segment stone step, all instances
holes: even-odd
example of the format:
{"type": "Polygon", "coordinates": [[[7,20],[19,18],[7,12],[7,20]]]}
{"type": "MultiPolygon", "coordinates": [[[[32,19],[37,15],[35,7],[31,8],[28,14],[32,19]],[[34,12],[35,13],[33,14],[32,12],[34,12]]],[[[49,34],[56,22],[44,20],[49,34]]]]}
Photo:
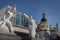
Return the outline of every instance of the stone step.
{"type": "Polygon", "coordinates": [[[21,40],[21,37],[16,35],[17,34],[7,33],[0,32],[0,40],[21,40]]]}

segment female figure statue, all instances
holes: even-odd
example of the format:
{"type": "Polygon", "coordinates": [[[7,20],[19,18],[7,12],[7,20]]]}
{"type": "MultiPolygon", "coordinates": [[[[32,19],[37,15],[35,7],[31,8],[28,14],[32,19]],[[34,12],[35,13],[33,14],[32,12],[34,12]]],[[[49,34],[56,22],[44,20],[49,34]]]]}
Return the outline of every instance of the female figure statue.
{"type": "Polygon", "coordinates": [[[30,33],[31,37],[35,38],[36,32],[37,24],[36,26],[35,19],[34,21],[31,15],[30,20],[30,25],[29,23],[30,33]]]}

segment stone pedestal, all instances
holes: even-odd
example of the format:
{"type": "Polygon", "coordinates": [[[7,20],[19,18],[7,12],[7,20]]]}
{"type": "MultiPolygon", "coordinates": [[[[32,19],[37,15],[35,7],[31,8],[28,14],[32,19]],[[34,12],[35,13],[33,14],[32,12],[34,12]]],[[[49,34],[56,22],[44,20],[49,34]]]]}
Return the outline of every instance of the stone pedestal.
{"type": "Polygon", "coordinates": [[[15,34],[10,33],[0,32],[0,40],[21,40],[21,38],[15,34]]]}

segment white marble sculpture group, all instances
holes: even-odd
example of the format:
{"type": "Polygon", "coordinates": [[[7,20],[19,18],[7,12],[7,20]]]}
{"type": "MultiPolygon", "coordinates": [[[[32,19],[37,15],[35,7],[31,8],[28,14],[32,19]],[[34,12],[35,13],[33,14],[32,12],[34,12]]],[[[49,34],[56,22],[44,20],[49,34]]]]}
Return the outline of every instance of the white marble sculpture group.
{"type": "MultiPolygon", "coordinates": [[[[9,14],[10,15],[4,14],[3,19],[4,20],[0,21],[0,31],[5,32],[15,33],[14,32],[13,27],[11,21],[10,20],[14,15],[14,9],[13,7],[11,11],[10,9],[5,12],[9,14]]],[[[36,32],[35,33],[37,26],[34,19],[33,20],[32,15],[29,19],[29,27],[30,31],[29,29],[30,35],[31,37],[35,38],[36,32]]],[[[24,15],[26,16],[25,13],[24,15]]],[[[28,16],[27,15],[27,17],[28,17],[28,16]]]]}
{"type": "Polygon", "coordinates": [[[9,14],[7,18],[6,14],[4,14],[3,19],[4,20],[0,21],[0,31],[5,32],[7,32],[14,33],[11,21],[10,20],[13,16],[13,12],[12,12],[8,10],[5,12],[9,14]]]}

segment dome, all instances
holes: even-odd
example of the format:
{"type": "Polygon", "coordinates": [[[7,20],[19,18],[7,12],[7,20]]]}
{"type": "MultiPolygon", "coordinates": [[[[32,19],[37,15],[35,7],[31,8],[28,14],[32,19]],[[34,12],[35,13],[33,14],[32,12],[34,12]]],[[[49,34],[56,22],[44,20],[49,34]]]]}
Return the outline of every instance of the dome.
{"type": "Polygon", "coordinates": [[[48,20],[46,18],[42,18],[41,21],[42,22],[46,22],[48,20]]]}
{"type": "Polygon", "coordinates": [[[43,12],[41,22],[46,22],[47,21],[46,16],[45,12],[44,14],[43,12]]]}

